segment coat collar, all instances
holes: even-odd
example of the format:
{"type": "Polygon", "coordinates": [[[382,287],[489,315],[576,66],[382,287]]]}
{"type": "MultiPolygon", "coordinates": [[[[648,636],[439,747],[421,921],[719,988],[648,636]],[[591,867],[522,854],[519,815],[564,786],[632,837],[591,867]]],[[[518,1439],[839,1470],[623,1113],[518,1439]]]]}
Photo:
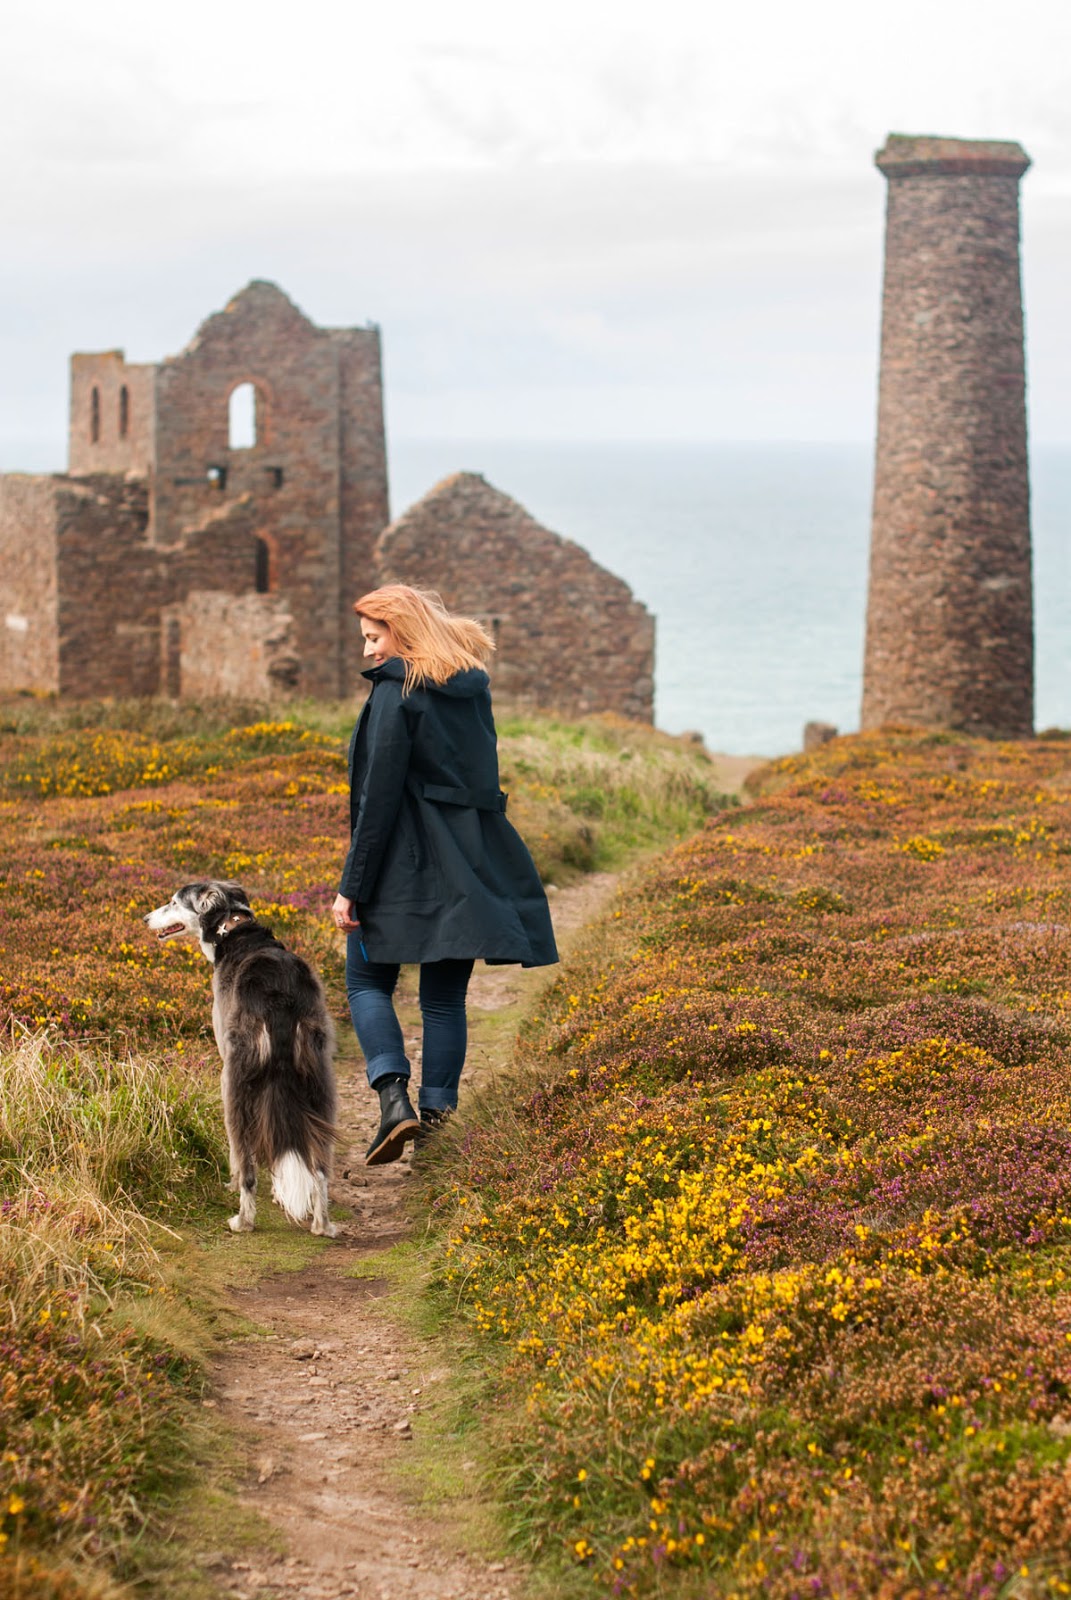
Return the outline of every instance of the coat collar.
{"type": "MultiPolygon", "coordinates": [[[[443,683],[429,681],[422,685],[425,689],[452,699],[467,699],[482,694],[489,684],[489,676],[483,668],[474,667],[460,669],[443,683]]],[[[371,682],[373,687],[382,680],[396,681],[404,684],[406,673],[406,663],[401,657],[392,657],[380,666],[363,671],[362,676],[371,682]]]]}
{"type": "Polygon", "coordinates": [[[404,682],[406,669],[404,661],[398,657],[392,657],[381,665],[363,671],[362,676],[374,684],[383,679],[390,679],[404,682]]]}

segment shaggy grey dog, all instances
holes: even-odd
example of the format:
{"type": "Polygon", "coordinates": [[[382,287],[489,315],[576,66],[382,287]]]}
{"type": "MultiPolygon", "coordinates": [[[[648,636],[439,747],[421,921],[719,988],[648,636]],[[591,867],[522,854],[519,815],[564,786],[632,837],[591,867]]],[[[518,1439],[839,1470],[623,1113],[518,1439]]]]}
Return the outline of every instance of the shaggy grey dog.
{"type": "Polygon", "coordinates": [[[213,965],[213,1029],[223,1064],[221,1084],[225,1124],[229,1143],[232,1187],[239,1188],[239,1212],[228,1221],[234,1232],[254,1229],[258,1162],[271,1168],[273,1195],[291,1220],[301,1223],[311,1214],[311,1232],[334,1237],[336,1230],[328,1215],[328,1186],[336,1131],[337,1093],[332,1061],[334,1034],[321,983],[307,962],[278,941],[267,928],[257,922],[240,885],[208,879],[181,886],[168,904],[148,913],[144,919],[160,940],[192,935],[213,965]]]}

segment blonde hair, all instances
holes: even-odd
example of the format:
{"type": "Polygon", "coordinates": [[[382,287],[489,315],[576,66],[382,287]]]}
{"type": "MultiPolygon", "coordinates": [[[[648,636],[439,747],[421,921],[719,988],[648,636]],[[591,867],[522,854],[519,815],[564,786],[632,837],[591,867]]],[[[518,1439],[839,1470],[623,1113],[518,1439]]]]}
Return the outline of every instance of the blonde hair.
{"type": "Polygon", "coordinates": [[[482,667],[495,646],[490,634],[478,621],[451,614],[438,594],[401,584],[390,584],[370,592],[356,601],[353,608],[358,616],[387,626],[390,630],[400,657],[405,663],[404,695],[427,683],[442,684],[460,670],[482,667]]]}

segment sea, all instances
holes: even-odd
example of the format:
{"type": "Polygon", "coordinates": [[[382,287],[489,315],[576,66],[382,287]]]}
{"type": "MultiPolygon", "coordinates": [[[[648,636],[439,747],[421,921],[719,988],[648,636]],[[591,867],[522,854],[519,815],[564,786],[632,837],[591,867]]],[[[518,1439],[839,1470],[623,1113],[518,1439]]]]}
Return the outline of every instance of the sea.
{"type": "MultiPolygon", "coordinates": [[[[401,440],[390,445],[392,514],[399,515],[449,472],[473,470],[518,501],[543,525],[583,546],[600,563],[623,578],[656,617],[656,723],[669,732],[699,731],[712,751],[775,756],[800,749],[804,723],[821,719],[848,733],[859,728],[873,452],[864,444],[635,444],[401,440]]],[[[1031,460],[1036,646],[1036,727],[1071,727],[1071,449],[1036,447],[1031,460]]],[[[567,630],[549,646],[567,652],[578,642],[567,630]]]]}

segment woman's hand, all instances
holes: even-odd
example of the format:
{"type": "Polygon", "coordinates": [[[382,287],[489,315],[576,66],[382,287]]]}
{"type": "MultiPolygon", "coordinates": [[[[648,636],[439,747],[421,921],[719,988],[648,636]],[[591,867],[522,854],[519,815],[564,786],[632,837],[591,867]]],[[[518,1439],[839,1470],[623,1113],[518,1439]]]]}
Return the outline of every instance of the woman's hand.
{"type": "Polygon", "coordinates": [[[332,909],[332,918],[337,928],[345,934],[359,930],[360,924],[355,915],[355,902],[340,894],[335,897],[332,909]]]}

